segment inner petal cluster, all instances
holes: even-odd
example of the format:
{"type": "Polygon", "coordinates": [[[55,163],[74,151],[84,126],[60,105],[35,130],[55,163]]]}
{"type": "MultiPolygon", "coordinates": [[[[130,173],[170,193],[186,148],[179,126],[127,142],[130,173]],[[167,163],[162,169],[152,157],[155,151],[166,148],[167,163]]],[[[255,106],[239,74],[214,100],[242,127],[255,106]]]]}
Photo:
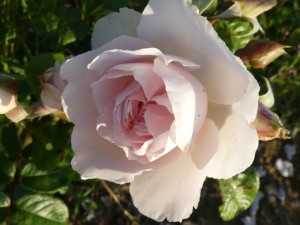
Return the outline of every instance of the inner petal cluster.
{"type": "Polygon", "coordinates": [[[170,132],[171,126],[174,121],[174,117],[169,99],[162,79],[153,72],[153,63],[145,62],[119,64],[109,68],[100,79],[92,84],[95,103],[101,106],[98,109],[99,113],[97,129],[98,133],[106,139],[114,143],[123,149],[129,159],[137,160],[141,163],[148,163],[160,157],[173,149],[175,145],[171,140],[171,136],[170,132]],[[111,102],[104,98],[109,93],[111,102]]]}

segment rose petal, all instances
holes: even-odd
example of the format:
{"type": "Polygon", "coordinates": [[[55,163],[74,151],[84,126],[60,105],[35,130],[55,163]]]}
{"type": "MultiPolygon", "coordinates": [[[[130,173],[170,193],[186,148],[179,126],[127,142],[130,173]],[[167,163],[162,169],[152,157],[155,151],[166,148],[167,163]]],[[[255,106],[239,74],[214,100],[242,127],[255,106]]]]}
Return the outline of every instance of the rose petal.
{"type": "Polygon", "coordinates": [[[209,164],[210,164],[207,176],[212,177],[218,179],[226,179],[231,177],[243,171],[251,165],[254,159],[255,155],[258,145],[258,138],[256,130],[252,125],[247,122],[244,118],[239,115],[229,115],[223,123],[222,125],[218,124],[218,121],[215,121],[219,129],[219,148],[217,152],[213,157],[209,164]]]}
{"type": "Polygon", "coordinates": [[[153,136],[157,136],[165,132],[170,130],[171,124],[172,124],[174,120],[174,116],[168,111],[166,107],[160,105],[150,104],[146,106],[146,111],[144,116],[146,125],[149,131],[153,136]]]}
{"type": "Polygon", "coordinates": [[[11,110],[17,106],[17,103],[14,95],[8,93],[2,90],[0,90],[0,114],[4,114],[11,110]]]}
{"type": "Polygon", "coordinates": [[[138,36],[147,41],[159,49],[165,54],[177,55],[183,57],[199,64],[201,68],[194,72],[194,73],[207,90],[209,101],[222,104],[230,104],[236,102],[241,99],[247,88],[249,73],[241,62],[237,60],[217,34],[209,22],[203,17],[198,15],[190,4],[188,0],[150,0],[148,5],[144,10],[138,30],[138,36]]]}
{"type": "Polygon", "coordinates": [[[258,145],[258,139],[257,132],[251,124],[256,117],[258,105],[258,95],[259,87],[257,82],[252,76],[246,93],[240,101],[231,106],[227,106],[214,104],[209,104],[207,116],[215,122],[219,130],[219,136],[220,146],[218,151],[211,162],[212,169],[209,170],[209,176],[217,179],[222,178],[226,179],[235,175],[243,171],[250,166],[253,161],[258,145]]]}
{"type": "Polygon", "coordinates": [[[173,151],[161,158],[151,163],[145,164],[141,164],[136,161],[127,159],[123,150],[112,143],[101,138],[96,132],[89,129],[82,129],[75,126],[72,135],[72,147],[75,153],[75,155],[72,161],[72,165],[73,169],[80,173],[83,179],[91,179],[96,178],[103,179],[120,184],[130,182],[134,179],[134,176],[140,174],[144,171],[161,168],[176,160],[179,156],[178,151],[173,151]]]}
{"type": "Polygon", "coordinates": [[[97,108],[98,113],[97,122],[93,125],[97,125],[97,129],[99,133],[108,140],[114,141],[112,137],[115,137],[114,126],[113,128],[114,121],[113,117],[115,108],[115,101],[117,97],[124,88],[131,82],[133,78],[129,76],[124,76],[124,77],[109,79],[103,79],[93,83],[91,87],[93,91],[93,97],[94,101],[93,103],[97,108]]]}
{"type": "Polygon", "coordinates": [[[206,116],[207,104],[207,98],[205,90],[199,81],[193,76],[181,68],[173,64],[166,65],[160,59],[156,59],[154,63],[154,72],[163,79],[170,102],[172,106],[172,110],[174,114],[175,119],[176,133],[176,143],[181,150],[188,150],[193,143],[204,121],[206,116]]]}
{"type": "Polygon", "coordinates": [[[250,75],[249,84],[247,90],[247,91],[240,101],[234,104],[233,105],[233,111],[240,114],[244,116],[248,123],[252,123],[255,119],[257,114],[258,104],[259,94],[259,90],[260,88],[258,83],[254,77],[250,75]]]}
{"type": "MultiPolygon", "coordinates": [[[[193,208],[197,208],[200,197],[200,192],[206,176],[205,169],[199,169],[193,161],[199,159],[199,157],[192,158],[192,155],[187,152],[181,152],[180,157],[177,161],[164,168],[158,170],[146,172],[136,177],[130,186],[130,191],[134,204],[141,213],[157,221],[163,221],[166,217],[169,222],[181,221],[186,218],[189,217],[192,212],[193,208]]],[[[191,152],[197,156],[197,150],[191,152]]]]}
{"type": "Polygon", "coordinates": [[[218,130],[215,124],[212,120],[206,119],[196,140],[193,147],[192,148],[193,153],[192,156],[194,161],[197,166],[197,167],[201,169],[204,168],[216,153],[218,149],[219,144],[218,135],[218,130]]]}
{"type": "Polygon", "coordinates": [[[95,25],[92,36],[92,49],[95,49],[103,45],[113,39],[119,36],[125,35],[135,37],[137,36],[136,32],[136,28],[140,21],[141,14],[131,9],[125,8],[121,8],[119,13],[111,13],[104,17],[98,20],[95,25]]]}
{"type": "Polygon", "coordinates": [[[154,96],[151,100],[156,102],[158,104],[163,106],[167,108],[169,112],[173,114],[172,107],[170,103],[169,99],[166,93],[165,93],[161,95],[158,95],[154,96]]]}
{"type": "Polygon", "coordinates": [[[5,116],[12,121],[16,123],[17,123],[24,119],[28,116],[28,114],[25,110],[22,105],[18,103],[17,106],[6,113],[5,116]]]}
{"type": "Polygon", "coordinates": [[[152,68],[151,67],[152,70],[151,71],[139,70],[135,70],[134,73],[134,77],[140,84],[143,88],[143,90],[147,99],[150,100],[153,96],[163,94],[165,90],[164,85],[164,84],[160,78],[155,74],[154,73],[152,68]]]}

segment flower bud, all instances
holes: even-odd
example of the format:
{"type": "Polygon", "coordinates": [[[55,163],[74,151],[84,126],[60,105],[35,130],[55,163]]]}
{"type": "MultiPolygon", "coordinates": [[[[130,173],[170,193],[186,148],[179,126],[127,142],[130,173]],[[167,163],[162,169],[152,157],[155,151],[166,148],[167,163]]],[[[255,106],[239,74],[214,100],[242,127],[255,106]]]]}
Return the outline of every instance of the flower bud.
{"type": "Polygon", "coordinates": [[[284,46],[276,42],[264,39],[265,40],[255,40],[248,43],[248,44],[245,48],[237,50],[235,54],[239,57],[241,58],[245,65],[251,66],[255,68],[264,68],[269,64],[282,55],[287,53],[284,49],[284,48],[288,46],[284,46]]]}
{"type": "Polygon", "coordinates": [[[236,2],[238,2],[241,8],[242,13],[242,17],[249,18],[255,18],[266,11],[267,11],[272,8],[277,4],[276,0],[236,0],[236,2]]]}
{"type": "Polygon", "coordinates": [[[0,74],[0,114],[5,114],[7,118],[11,120],[16,123],[22,120],[28,115],[20,103],[17,102],[17,87],[13,77],[9,76],[5,74],[0,74]]]}
{"type": "Polygon", "coordinates": [[[261,103],[259,101],[258,111],[256,119],[253,124],[255,127],[257,131],[260,140],[265,141],[271,140],[277,138],[283,139],[287,139],[289,138],[288,134],[290,133],[283,125],[277,114],[274,113],[261,103]]]}
{"type": "Polygon", "coordinates": [[[0,114],[4,114],[11,110],[17,106],[16,95],[16,85],[13,77],[9,76],[5,74],[0,74],[0,114]]]}
{"type": "Polygon", "coordinates": [[[42,85],[42,89],[40,97],[42,106],[43,106],[45,110],[49,113],[51,113],[62,109],[61,98],[62,92],[66,84],[66,82],[60,78],[60,67],[61,65],[57,62],[56,62],[54,67],[50,68],[43,73],[39,78],[40,81],[42,85]]]}
{"type": "MultiPolygon", "coordinates": [[[[251,19],[255,19],[256,17],[272,8],[276,5],[276,0],[234,0],[232,5],[226,10],[220,14],[214,17],[219,18],[232,18],[239,17],[251,19]]],[[[227,6],[227,2],[225,2],[226,4],[227,6]]]]}

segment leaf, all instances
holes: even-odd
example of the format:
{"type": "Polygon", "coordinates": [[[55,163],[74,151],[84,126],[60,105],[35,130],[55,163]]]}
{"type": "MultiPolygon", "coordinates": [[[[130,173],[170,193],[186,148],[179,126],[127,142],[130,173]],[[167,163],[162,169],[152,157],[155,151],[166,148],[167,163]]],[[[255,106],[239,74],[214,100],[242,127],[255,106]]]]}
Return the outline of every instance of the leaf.
{"type": "Polygon", "coordinates": [[[221,38],[226,44],[232,52],[234,52],[238,49],[245,47],[253,38],[253,35],[247,36],[242,36],[246,34],[247,34],[252,30],[251,25],[250,23],[246,21],[242,21],[237,19],[234,19],[230,21],[222,20],[218,21],[215,26],[215,30],[219,33],[218,34],[221,38]]]}
{"type": "Polygon", "coordinates": [[[10,206],[11,202],[9,196],[4,193],[5,192],[0,191],[0,208],[5,208],[10,206]]]}
{"type": "Polygon", "coordinates": [[[55,171],[46,171],[38,170],[34,164],[33,163],[29,163],[25,165],[21,171],[21,184],[27,188],[31,190],[46,193],[53,193],[57,191],[68,183],[67,179],[62,172],[57,170],[55,171]]]}
{"type": "Polygon", "coordinates": [[[228,221],[234,218],[241,212],[247,209],[251,205],[255,198],[259,189],[259,179],[253,171],[247,171],[236,176],[230,179],[224,180],[219,180],[223,201],[223,203],[219,209],[221,216],[224,221],[228,221]]]}
{"type": "Polygon", "coordinates": [[[38,81],[37,76],[40,75],[48,69],[54,66],[56,59],[57,61],[57,56],[61,57],[62,54],[54,53],[45,53],[38,55],[35,57],[26,65],[25,70],[26,73],[29,80],[28,81],[34,91],[35,90],[39,95],[40,90],[40,88],[39,90],[40,85],[38,81]]]}
{"type": "Polygon", "coordinates": [[[13,218],[14,223],[21,225],[32,225],[36,224],[41,225],[39,224],[46,225],[66,225],[68,221],[68,209],[64,203],[60,200],[49,196],[39,195],[25,195],[16,202],[17,211],[13,218]]]}
{"type": "Polygon", "coordinates": [[[64,46],[71,43],[76,41],[76,37],[73,31],[69,28],[67,29],[66,29],[64,33],[60,36],[59,41],[60,45],[64,46]]]}
{"type": "Polygon", "coordinates": [[[31,156],[33,161],[38,168],[39,169],[44,170],[48,170],[52,169],[56,167],[60,161],[60,154],[55,151],[50,151],[45,148],[48,146],[44,146],[42,142],[39,140],[35,139],[32,144],[31,146],[32,150],[31,156]]]}
{"type": "Polygon", "coordinates": [[[300,27],[292,31],[287,41],[287,43],[291,45],[296,45],[294,46],[298,45],[299,41],[300,31],[300,27]]]}
{"type": "Polygon", "coordinates": [[[2,143],[6,153],[11,157],[13,158],[17,156],[17,155],[21,149],[17,135],[17,129],[15,126],[12,126],[8,127],[4,127],[2,131],[2,135],[1,140],[2,138],[2,143]]]}
{"type": "Polygon", "coordinates": [[[16,167],[15,163],[13,163],[9,160],[7,156],[3,154],[0,154],[0,177],[1,177],[0,181],[0,185],[5,184],[7,184],[13,181],[13,177],[14,177],[16,171],[16,167]]]}
{"type": "Polygon", "coordinates": [[[5,221],[9,214],[9,208],[11,204],[11,202],[9,196],[4,193],[5,192],[0,191],[0,222],[1,224],[4,220],[5,221]]]}

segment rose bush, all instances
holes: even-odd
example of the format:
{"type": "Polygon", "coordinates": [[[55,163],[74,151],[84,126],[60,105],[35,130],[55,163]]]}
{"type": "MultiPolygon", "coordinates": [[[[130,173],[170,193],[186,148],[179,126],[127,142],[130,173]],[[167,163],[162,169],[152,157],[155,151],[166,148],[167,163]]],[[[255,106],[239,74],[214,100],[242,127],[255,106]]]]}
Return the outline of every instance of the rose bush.
{"type": "Polygon", "coordinates": [[[92,51],[77,56],[64,63],[61,68],[61,77],[67,81],[62,97],[64,110],[68,117],[74,124],[71,141],[75,155],[72,161],[72,166],[84,179],[98,178],[121,184],[130,182],[130,192],[134,203],[141,213],[156,220],[160,221],[166,218],[170,221],[179,221],[188,217],[198,204],[203,183],[206,177],[221,178],[228,178],[246,169],[253,161],[258,144],[258,136],[252,124],[257,114],[259,87],[255,79],[246,69],[240,60],[233,55],[205,18],[197,14],[197,9],[186,0],[151,0],[142,14],[126,8],[102,18],[96,23],[92,39],[92,51]]]}

